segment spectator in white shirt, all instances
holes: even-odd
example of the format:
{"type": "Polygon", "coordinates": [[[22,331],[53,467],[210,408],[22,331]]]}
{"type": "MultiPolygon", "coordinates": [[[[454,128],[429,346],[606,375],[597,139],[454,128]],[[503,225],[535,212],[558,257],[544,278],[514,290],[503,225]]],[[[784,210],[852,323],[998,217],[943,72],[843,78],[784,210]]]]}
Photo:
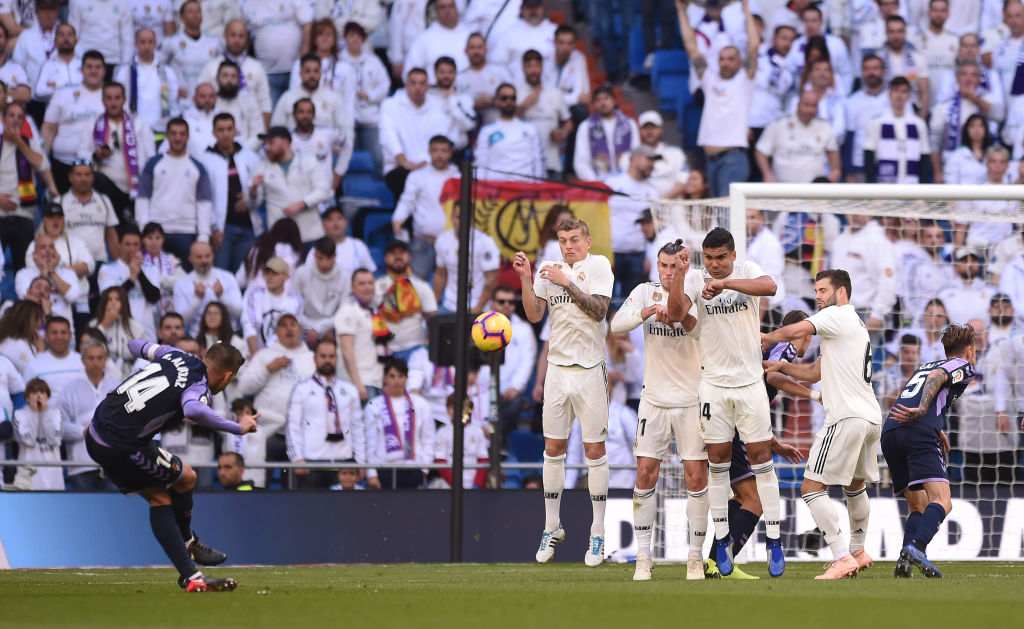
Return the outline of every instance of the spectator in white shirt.
{"type": "Polygon", "coordinates": [[[835,240],[832,251],[831,268],[840,268],[848,271],[854,283],[858,288],[851,297],[851,302],[865,321],[867,329],[874,336],[873,345],[882,340],[877,336],[883,329],[886,317],[893,312],[900,279],[897,275],[897,266],[892,247],[886,238],[883,229],[870,215],[848,214],[847,225],[835,240]]]}
{"type": "MultiPolygon", "coordinates": [[[[950,0],[929,0],[927,25],[912,24],[911,42],[917,52],[922,55],[929,69],[931,96],[930,102],[938,102],[935,97],[940,85],[940,80],[944,80],[947,73],[952,73],[960,44],[957,35],[949,31],[946,27],[949,16],[950,0]]],[[[978,38],[977,29],[965,29],[964,34],[972,37],[976,48],[978,38]]],[[[977,47],[974,54],[967,58],[977,59],[977,47]]]]}
{"type": "Polygon", "coordinates": [[[498,279],[498,270],[501,261],[498,247],[491,237],[474,226],[470,226],[470,259],[468,285],[458,285],[458,274],[460,214],[460,204],[454,204],[451,213],[452,228],[439,235],[436,244],[437,260],[433,281],[434,293],[439,305],[439,313],[452,313],[456,311],[459,290],[467,291],[469,312],[482,312],[490,300],[498,279]]]}
{"type": "Polygon", "coordinates": [[[789,69],[786,58],[793,48],[796,31],[791,26],[780,25],[776,29],[770,43],[762,44],[759,54],[758,69],[755,79],[755,88],[748,119],[752,136],[751,148],[755,145],[768,124],[783,113],[783,100],[789,93],[797,74],[789,69]]]}
{"type": "MultiPolygon", "coordinates": [[[[57,53],[56,34],[59,10],[59,3],[55,0],[35,0],[35,23],[27,26],[18,36],[11,55],[11,60],[25,70],[28,85],[36,87],[42,67],[47,60],[57,53]]],[[[41,99],[33,92],[32,99],[28,106],[29,113],[40,125],[45,111],[45,100],[41,99]]]]}
{"type": "Polygon", "coordinates": [[[153,133],[145,119],[125,112],[126,92],[121,83],[109,83],[103,86],[103,113],[82,129],[78,147],[79,160],[91,160],[96,167],[95,187],[110,200],[119,218],[123,220],[130,216],[132,201],[138,193],[141,174],[146,164],[156,153],[153,133]]]}
{"type": "Polygon", "coordinates": [[[93,125],[98,117],[103,114],[102,89],[106,72],[103,55],[94,50],[88,50],[82,57],[81,68],[82,80],[80,85],[69,85],[58,90],[48,105],[40,133],[43,145],[49,149],[53,158],[53,176],[58,189],[62,193],[69,189],[68,175],[71,163],[76,159],[83,130],[93,125]]]}
{"type": "Polygon", "coordinates": [[[547,71],[555,77],[554,83],[563,93],[566,104],[573,113],[574,124],[578,124],[586,116],[578,116],[575,110],[582,110],[588,107],[591,101],[590,80],[586,57],[577,47],[577,36],[575,30],[570,25],[560,25],[555,32],[555,50],[552,62],[546,65],[547,71]]]}
{"type": "Polygon", "coordinates": [[[10,246],[15,270],[20,269],[24,264],[28,245],[31,240],[38,206],[35,178],[37,174],[48,178],[50,167],[40,142],[27,125],[24,107],[16,103],[6,103],[2,110],[3,121],[0,139],[0,247],[10,246]]]}
{"type": "Polygon", "coordinates": [[[435,265],[435,241],[444,230],[446,221],[444,211],[440,203],[440,194],[447,179],[459,177],[458,169],[451,163],[452,153],[452,141],[443,135],[431,137],[429,148],[430,164],[423,168],[413,171],[409,176],[392,218],[393,233],[396,238],[409,240],[412,272],[424,280],[429,280],[435,265]],[[406,227],[411,235],[411,239],[406,236],[406,227]]]}
{"type": "Polygon", "coordinates": [[[47,350],[36,354],[29,362],[24,374],[25,380],[40,378],[49,385],[54,396],[59,396],[64,390],[67,384],[84,373],[81,355],[71,349],[72,333],[71,321],[57,315],[46,320],[44,338],[47,350]]]}
{"type": "Polygon", "coordinates": [[[293,152],[291,145],[291,134],[286,128],[274,126],[263,136],[265,155],[257,167],[249,187],[249,208],[255,208],[266,202],[267,222],[272,225],[284,217],[293,219],[298,225],[303,243],[311,243],[324,235],[317,209],[320,204],[329,200],[332,195],[329,181],[322,174],[322,169],[315,155],[304,155],[293,152]]]}
{"type": "Polygon", "coordinates": [[[762,210],[748,208],[746,211],[747,253],[748,258],[759,265],[765,273],[775,280],[777,289],[774,296],[761,298],[761,311],[764,328],[770,330],[777,328],[781,323],[784,312],[786,298],[785,281],[785,261],[783,248],[778,238],[772,230],[766,226],[766,216],[762,210]]]}
{"type": "MultiPolygon", "coordinates": [[[[523,0],[520,11],[520,19],[496,37],[489,54],[491,61],[506,66],[516,75],[519,71],[523,54],[528,50],[536,50],[542,55],[544,65],[554,65],[555,45],[555,33],[558,26],[546,17],[543,0],[523,0]]],[[[610,70],[610,75],[615,72],[610,70]]]]}
{"type": "Polygon", "coordinates": [[[155,133],[160,134],[165,131],[168,120],[180,114],[179,98],[188,96],[174,69],[156,59],[157,40],[154,32],[146,27],[136,32],[135,41],[136,54],[129,63],[120,66],[114,74],[115,81],[125,85],[128,109],[134,116],[146,122],[155,133]]]}
{"type": "MultiPolygon", "coordinates": [[[[377,267],[366,244],[358,237],[348,235],[349,223],[347,217],[340,207],[334,205],[324,210],[321,216],[321,223],[324,233],[334,244],[336,251],[336,264],[346,276],[351,276],[352,272],[360,268],[365,268],[375,273],[377,267]]],[[[305,266],[312,267],[315,263],[314,258],[311,254],[306,257],[305,266]]]]}
{"type": "Polygon", "coordinates": [[[817,95],[811,89],[801,92],[795,113],[785,115],[775,120],[767,127],[756,145],[755,157],[765,182],[809,183],[819,176],[825,176],[825,165],[829,167],[828,180],[837,182],[841,174],[838,149],[831,125],[816,116],[818,109],[817,95]]]}
{"type": "Polygon", "coordinates": [[[368,463],[382,466],[368,471],[368,485],[377,488],[381,486],[409,489],[422,487],[425,479],[425,472],[415,469],[388,470],[384,466],[391,462],[428,464],[434,461],[434,424],[429,403],[417,394],[408,392],[406,388],[409,370],[407,361],[400,358],[390,356],[384,364],[384,383],[382,395],[369,402],[364,409],[368,463]]]}
{"type": "MultiPolygon", "coordinates": [[[[61,437],[63,420],[55,404],[50,404],[51,392],[47,384],[42,379],[31,379],[26,382],[25,395],[28,405],[15,411],[13,420],[14,440],[20,446],[17,460],[24,461],[40,460],[56,462],[60,460],[61,437]]],[[[63,469],[57,467],[33,468],[26,466],[19,467],[13,483],[14,487],[21,490],[39,490],[64,491],[63,469]]]]}
{"type": "MultiPolygon", "coordinates": [[[[85,334],[79,340],[80,360],[85,372],[66,384],[56,402],[64,419],[63,442],[67,450],[66,460],[89,460],[83,434],[92,421],[95,410],[103,399],[120,384],[120,379],[107,372],[108,353],[104,342],[93,335],[85,334]]],[[[98,467],[68,468],[67,481],[75,491],[105,491],[114,489],[113,485],[101,475],[98,467]]]]}
{"type": "Polygon", "coordinates": [[[181,29],[161,42],[159,49],[160,62],[174,70],[181,82],[180,98],[184,98],[195,90],[200,81],[202,70],[209,60],[222,56],[222,45],[218,37],[203,33],[204,15],[202,7],[198,0],[188,0],[180,6],[179,13],[181,24],[181,29]]]}
{"type": "Polygon", "coordinates": [[[432,289],[427,283],[410,274],[408,244],[399,240],[393,240],[387,245],[384,260],[387,273],[376,281],[376,293],[381,315],[394,336],[389,343],[389,348],[395,356],[405,359],[427,342],[426,329],[426,321],[437,313],[437,302],[432,289]]]}
{"type": "Polygon", "coordinates": [[[698,77],[706,99],[696,143],[702,147],[708,157],[708,178],[712,197],[728,195],[729,183],[736,181],[746,181],[749,175],[749,163],[746,155],[749,111],[755,88],[754,79],[757,73],[759,37],[750,9],[748,0],[742,0],[748,42],[745,59],[741,61],[740,51],[732,45],[720,50],[717,70],[708,71],[708,61],[698,46],[684,3],[676,4],[682,38],[692,66],[698,77]]]}
{"type": "Polygon", "coordinates": [[[75,272],[69,266],[61,264],[61,259],[54,244],[54,238],[45,233],[37,236],[34,241],[35,248],[30,259],[32,263],[19,270],[15,276],[15,292],[21,298],[26,298],[28,291],[36,278],[41,277],[49,280],[49,299],[51,303],[51,314],[73,319],[73,306],[80,298],[80,284],[75,272]]]}
{"type": "Polygon", "coordinates": [[[186,274],[178,258],[172,254],[162,250],[165,239],[164,231],[160,224],[152,222],[143,226],[142,231],[142,237],[143,271],[154,285],[159,287],[161,291],[160,299],[154,307],[154,316],[159,320],[169,313],[175,312],[174,291],[177,284],[186,274]]]}
{"type": "Polygon", "coordinates": [[[79,39],[80,50],[95,50],[102,54],[107,64],[108,71],[112,71],[116,65],[130,62],[134,51],[134,30],[131,4],[130,0],[69,0],[67,22],[74,27],[79,39]]]}
{"type": "Polygon", "coordinates": [[[544,59],[538,51],[531,49],[523,53],[522,72],[525,81],[517,86],[517,93],[520,97],[516,113],[525,121],[533,124],[536,128],[544,149],[543,156],[544,165],[550,178],[561,179],[563,170],[560,152],[572,129],[572,120],[562,93],[553,83],[547,81],[547,74],[544,70],[544,59]]]}
{"type": "MultiPolygon", "coordinates": [[[[197,81],[220,84],[219,73],[223,66],[223,61],[230,61],[236,65],[239,75],[234,83],[238,91],[228,98],[234,98],[240,93],[248,94],[252,98],[263,117],[263,128],[268,127],[273,108],[267,74],[261,61],[249,56],[247,52],[251,43],[245,22],[234,18],[224,28],[225,51],[223,57],[214,58],[207,62],[197,81]]],[[[236,121],[240,127],[245,128],[236,112],[230,112],[236,115],[236,121]]]]}
{"type": "Polygon", "coordinates": [[[219,113],[214,116],[213,133],[217,141],[203,152],[200,157],[209,175],[212,194],[211,245],[216,249],[215,265],[226,270],[236,269],[241,265],[246,253],[254,242],[257,230],[262,233],[262,223],[257,213],[250,210],[246,203],[245,194],[259,162],[259,156],[235,141],[237,130],[234,117],[227,113],[219,113]]]}
{"type": "Polygon", "coordinates": [[[187,152],[189,132],[187,123],[183,119],[177,118],[168,122],[167,129],[168,152],[149,159],[142,173],[136,203],[137,222],[144,225],[150,221],[150,217],[159,217],[164,226],[167,250],[180,258],[185,257],[194,241],[208,242],[211,230],[212,192],[209,178],[203,165],[187,152]]]}
{"type": "MultiPolygon", "coordinates": [[[[358,393],[352,385],[335,377],[337,366],[337,351],[333,340],[324,339],[317,344],[314,359],[316,371],[311,377],[296,384],[289,399],[286,428],[288,456],[293,463],[318,462],[347,462],[366,463],[365,432],[358,393]]],[[[296,469],[298,489],[328,489],[338,477],[335,471],[296,469]]]]}
{"type": "Polygon", "coordinates": [[[387,345],[393,337],[377,306],[375,298],[375,282],[373,273],[366,269],[357,269],[351,276],[351,298],[344,301],[334,319],[334,328],[340,352],[344,362],[344,369],[339,371],[339,375],[355,386],[361,402],[365,405],[367,401],[379,395],[382,382],[381,362],[387,354],[387,345]]]}
{"type": "Polygon", "coordinates": [[[853,183],[864,180],[863,172],[864,140],[868,125],[871,120],[883,114],[890,106],[889,97],[883,77],[884,67],[881,59],[873,54],[864,57],[861,63],[862,72],[860,88],[846,99],[848,142],[852,133],[852,143],[849,156],[850,164],[844,164],[844,171],[847,175],[847,183],[853,183]]]}
{"type": "Polygon", "coordinates": [[[320,126],[336,128],[346,140],[353,135],[353,123],[346,104],[339,95],[331,86],[321,84],[321,58],[313,53],[301,57],[301,84],[283,93],[277,102],[271,120],[273,126],[292,126],[294,122],[292,115],[293,106],[299,99],[308,98],[314,103],[316,114],[315,123],[320,126]]]}
{"type": "Polygon", "coordinates": [[[239,84],[240,76],[239,67],[235,62],[228,60],[221,60],[215,76],[217,93],[215,109],[218,113],[230,113],[235,121],[239,143],[253,151],[258,151],[262,145],[259,135],[266,131],[266,121],[271,116],[261,114],[260,108],[251,91],[241,91],[239,84]]]}
{"type": "MultiPolygon", "coordinates": [[[[651,147],[660,158],[654,162],[654,166],[648,181],[658,192],[660,198],[668,198],[680,196],[683,192],[690,170],[684,153],[679,147],[671,146],[663,142],[664,123],[661,114],[653,109],[639,114],[638,121],[641,144],[651,147]]],[[[623,155],[620,159],[620,168],[627,171],[630,155],[623,155]]]]}
{"type": "MultiPolygon", "coordinates": [[[[48,104],[56,91],[65,86],[78,84],[82,82],[82,59],[76,54],[77,37],[73,26],[67,23],[56,26],[53,44],[54,48],[40,67],[34,85],[32,97],[34,102],[48,104]]],[[[44,120],[41,116],[39,124],[44,120]]]]}
{"type": "MultiPolygon", "coordinates": [[[[1004,217],[1004,222],[990,221],[978,221],[968,222],[960,220],[954,223],[953,242],[955,246],[965,245],[977,251],[985,258],[991,258],[998,244],[1013,234],[1014,226],[1011,221],[1020,216],[1020,202],[994,199],[969,201],[957,204],[956,211],[975,215],[984,215],[994,218],[1004,217]]],[[[992,146],[985,153],[985,163],[987,175],[983,185],[1001,185],[1010,183],[1012,179],[1008,174],[1009,156],[1007,149],[1000,146],[992,146]]]]}
{"type": "MultiPolygon", "coordinates": [[[[76,323],[80,325],[87,317],[89,309],[88,299],[89,285],[89,276],[96,270],[96,263],[89,248],[82,240],[67,231],[67,225],[61,208],[52,204],[43,208],[41,225],[36,235],[47,235],[52,239],[60,260],[60,266],[69,268],[76,276],[80,295],[75,303],[76,323]]],[[[35,244],[31,243],[26,254],[27,259],[34,255],[35,244]]]]}
{"type": "Polygon", "coordinates": [[[655,162],[662,158],[650,145],[642,144],[631,150],[629,164],[625,171],[608,178],[605,182],[608,187],[622,195],[610,196],[608,201],[612,239],[611,245],[616,258],[616,270],[613,296],[618,304],[625,299],[636,285],[644,281],[644,268],[646,241],[639,221],[645,209],[649,209],[651,200],[659,198],[658,190],[651,184],[650,178],[655,162]]]}
{"type": "Polygon", "coordinates": [[[432,99],[427,99],[428,79],[426,71],[421,68],[412,68],[406,75],[404,91],[399,91],[393,96],[383,101],[380,112],[379,134],[383,152],[385,181],[396,199],[400,198],[409,173],[428,165],[430,137],[447,134],[450,125],[438,104],[432,99]]]}
{"type": "MultiPolygon", "coordinates": [[[[944,156],[942,162],[942,180],[936,173],[936,183],[961,184],[983,184],[987,178],[986,153],[995,141],[989,130],[985,117],[981,114],[975,113],[966,118],[958,137],[959,146],[953,151],[944,156]]],[[[933,145],[932,159],[934,164],[936,152],[945,151],[944,147],[933,145]]]]}
{"type": "Polygon", "coordinates": [[[149,29],[155,34],[158,44],[162,42],[166,36],[173,35],[176,27],[175,22],[174,9],[171,0],[132,0],[132,11],[133,29],[136,34],[143,29],[149,29]]]}
{"type": "Polygon", "coordinates": [[[303,297],[286,287],[286,282],[290,279],[291,269],[287,262],[279,257],[273,256],[267,260],[262,269],[264,282],[262,286],[249,286],[244,296],[244,308],[242,318],[243,336],[247,343],[250,357],[259,349],[270,345],[276,340],[275,331],[280,318],[284,313],[301,314],[303,307],[303,297]]]}
{"type": "Polygon", "coordinates": [[[885,67],[884,79],[888,82],[897,76],[904,76],[912,84],[912,101],[919,109],[923,118],[928,118],[930,107],[930,99],[929,68],[924,58],[913,50],[907,42],[907,29],[905,20],[900,15],[892,15],[885,19],[886,44],[878,53],[885,67]]]}
{"type": "Polygon", "coordinates": [[[94,189],[94,176],[92,164],[80,163],[72,166],[70,176],[71,188],[69,192],[54,199],[53,204],[62,208],[66,231],[84,243],[91,253],[96,265],[106,262],[109,254],[112,258],[119,257],[119,249],[117,229],[119,222],[111,202],[106,196],[94,189]]]}
{"type": "Polygon", "coordinates": [[[536,126],[517,117],[516,88],[508,84],[503,84],[496,90],[495,101],[499,110],[499,118],[494,123],[484,126],[478,134],[475,150],[476,165],[479,169],[479,178],[501,181],[531,181],[535,178],[543,178],[546,173],[544,166],[543,145],[536,126]]]}
{"type": "Polygon", "coordinates": [[[143,270],[143,256],[141,250],[141,235],[136,226],[130,224],[123,227],[120,238],[119,257],[101,266],[98,274],[97,283],[100,292],[112,286],[120,286],[127,296],[131,316],[142,325],[147,338],[156,338],[156,323],[153,306],[160,300],[161,292],[160,287],[152,282],[143,270]]]}
{"type": "Polygon", "coordinates": [[[640,144],[639,131],[635,120],[626,116],[619,108],[611,88],[606,85],[594,90],[592,99],[595,112],[577,126],[573,159],[573,170],[577,179],[588,181],[596,181],[620,172],[619,159],[640,144]]]}
{"type": "MultiPolygon", "coordinates": [[[[352,131],[340,130],[332,124],[324,125],[316,123],[317,109],[312,99],[303,97],[297,100],[292,107],[291,116],[294,126],[291,130],[293,151],[299,154],[310,154],[315,156],[323,171],[323,177],[332,180],[332,190],[337,190],[349,166],[353,152],[352,131]]],[[[286,101],[283,96],[279,103],[286,101]]]]}
{"type": "Polygon", "coordinates": [[[475,129],[477,124],[477,117],[472,98],[468,95],[456,91],[455,83],[457,72],[455,61],[450,57],[442,56],[434,62],[435,85],[429,89],[427,98],[436,100],[440,105],[445,117],[449,119],[450,125],[446,134],[453,139],[456,153],[461,153],[468,145],[469,133],[475,129]]]}
{"type": "Polygon", "coordinates": [[[296,270],[291,280],[292,290],[303,297],[303,309],[300,313],[308,329],[306,338],[307,344],[312,344],[322,338],[334,338],[334,318],[346,300],[350,299],[350,289],[351,273],[345,271],[336,263],[338,255],[334,241],[328,235],[316,241],[309,255],[309,262],[296,270]]]}
{"type": "Polygon", "coordinates": [[[891,107],[879,117],[869,122],[864,143],[864,160],[867,183],[887,183],[914,184],[918,183],[923,164],[927,162],[931,151],[926,123],[912,112],[909,106],[910,92],[909,82],[903,77],[896,77],[890,83],[889,91],[891,107]]]}
{"type": "Polygon", "coordinates": [[[412,42],[403,64],[408,79],[408,71],[414,68],[425,68],[428,73],[428,81],[432,84],[436,81],[433,71],[434,64],[441,57],[449,57],[453,59],[459,71],[469,66],[465,51],[466,42],[470,33],[467,27],[459,23],[459,10],[454,0],[436,0],[434,7],[438,19],[432,24],[412,42]]]}
{"type": "Polygon", "coordinates": [[[225,270],[213,267],[213,250],[207,242],[196,242],[192,244],[189,260],[193,269],[174,285],[174,309],[182,318],[189,334],[194,334],[198,331],[200,317],[207,304],[213,301],[219,301],[225,305],[235,322],[239,321],[243,305],[242,294],[234,275],[225,270]]]}
{"type": "Polygon", "coordinates": [[[287,90],[292,66],[301,55],[310,49],[311,29],[314,14],[313,3],[296,0],[248,0],[241,5],[241,16],[253,36],[255,56],[263,63],[266,71],[272,105],[287,90]]]}
{"type": "Polygon", "coordinates": [[[940,289],[936,295],[945,306],[947,315],[951,323],[965,322],[975,318],[987,320],[990,303],[996,292],[995,288],[985,283],[982,277],[983,256],[978,250],[968,247],[960,247],[955,250],[953,268],[955,277],[950,284],[940,289]]]}
{"type": "Polygon", "coordinates": [[[131,340],[144,338],[146,333],[141,324],[131,316],[128,298],[123,288],[119,286],[111,286],[101,292],[94,314],[94,318],[89,321],[89,327],[97,330],[104,336],[115,375],[125,378],[133,371],[132,367],[136,357],[128,350],[128,344],[131,340]]]}
{"type": "Polygon", "coordinates": [[[503,83],[511,83],[513,79],[506,66],[487,62],[487,47],[486,40],[480,32],[474,32],[467,38],[465,52],[470,66],[458,72],[455,85],[458,92],[467,95],[471,98],[479,120],[484,124],[489,124],[497,118],[497,110],[493,102],[493,96],[498,86],[503,83]]]}
{"type": "Polygon", "coordinates": [[[353,115],[355,126],[355,149],[369,151],[374,158],[375,172],[382,173],[383,156],[379,139],[378,127],[380,119],[381,102],[388,96],[390,85],[390,78],[383,63],[372,51],[364,51],[363,47],[367,38],[367,33],[361,25],[355,22],[350,22],[344,25],[343,35],[345,47],[340,54],[341,62],[352,67],[355,75],[355,102],[353,115]]]}
{"type": "Polygon", "coordinates": [[[837,91],[844,96],[849,93],[853,82],[854,74],[845,42],[838,36],[825,32],[822,11],[817,5],[811,4],[802,9],[801,16],[804,28],[803,35],[795,40],[787,56],[787,63],[794,76],[799,76],[804,72],[805,58],[805,51],[809,39],[816,36],[824,38],[835,73],[837,91]]]}
{"type": "MultiPolygon", "coordinates": [[[[322,18],[313,23],[311,29],[311,54],[320,58],[320,85],[342,98],[347,113],[351,116],[355,100],[355,75],[353,67],[340,63],[338,30],[330,19],[322,18]]],[[[289,82],[289,91],[298,88],[305,80],[302,74],[302,57],[292,66],[289,82]]]]}

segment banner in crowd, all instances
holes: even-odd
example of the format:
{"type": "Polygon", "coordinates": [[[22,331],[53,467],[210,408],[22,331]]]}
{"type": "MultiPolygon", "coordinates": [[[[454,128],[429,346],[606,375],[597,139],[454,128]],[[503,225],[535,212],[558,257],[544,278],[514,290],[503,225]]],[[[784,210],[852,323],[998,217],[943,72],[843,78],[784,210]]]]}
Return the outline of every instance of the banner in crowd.
{"type": "MultiPolygon", "coordinates": [[[[539,237],[546,216],[552,205],[566,204],[576,217],[587,223],[592,237],[591,253],[603,255],[612,260],[612,256],[608,201],[611,191],[589,190],[557,183],[541,182],[481,181],[474,181],[474,226],[491,236],[498,246],[503,260],[511,260],[517,251],[523,251],[533,260],[539,249],[539,237]]],[[[451,209],[460,196],[460,179],[448,179],[442,191],[441,202],[449,218],[451,209]]],[[[588,181],[587,187],[602,188],[603,184],[588,181]]]]}

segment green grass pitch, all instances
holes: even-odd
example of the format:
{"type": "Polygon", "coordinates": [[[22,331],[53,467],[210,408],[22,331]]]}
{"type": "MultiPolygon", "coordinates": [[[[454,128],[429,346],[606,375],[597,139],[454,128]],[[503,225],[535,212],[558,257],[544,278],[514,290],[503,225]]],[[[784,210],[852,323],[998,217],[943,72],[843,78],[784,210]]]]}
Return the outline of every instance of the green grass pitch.
{"type": "Polygon", "coordinates": [[[592,570],[581,564],[424,565],[369,565],[302,567],[221,568],[207,571],[210,575],[235,577],[241,584],[235,592],[186,595],[175,585],[175,575],[171,569],[16,570],[0,572],[0,627],[122,627],[191,629],[199,627],[309,627],[398,627],[560,629],[571,627],[631,629],[643,627],[811,627],[815,629],[913,627],[976,629],[982,627],[1019,627],[1024,621],[1024,564],[981,562],[939,564],[946,574],[943,580],[893,580],[891,563],[880,563],[854,580],[815,583],[811,577],[821,571],[821,564],[791,563],[782,579],[768,580],[763,566],[747,566],[749,572],[763,576],[762,581],[684,581],[685,565],[656,565],[652,582],[632,583],[633,566],[608,564],[592,570]]]}

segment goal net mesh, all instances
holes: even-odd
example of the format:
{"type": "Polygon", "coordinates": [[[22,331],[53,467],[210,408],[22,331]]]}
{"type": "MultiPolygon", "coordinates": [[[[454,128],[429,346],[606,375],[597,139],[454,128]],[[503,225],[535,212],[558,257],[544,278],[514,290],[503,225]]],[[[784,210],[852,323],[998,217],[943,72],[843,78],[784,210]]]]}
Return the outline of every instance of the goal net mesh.
{"type": "MultiPolygon", "coordinates": [[[[875,198],[867,198],[866,186],[803,186],[788,198],[764,185],[744,184],[728,198],[693,201],[664,200],[651,203],[658,242],[683,238],[700,264],[700,243],[709,230],[720,225],[735,234],[739,259],[752,259],[773,274],[781,274],[780,290],[763,319],[764,332],[778,327],[783,312],[796,309],[814,312],[813,274],[841,259],[856,261],[861,269],[891,268],[871,277],[855,271],[852,291],[876,295],[876,304],[885,304],[881,330],[873,336],[873,385],[884,415],[917,365],[945,357],[939,338],[946,323],[972,324],[978,332],[978,378],[950,409],[946,429],[953,447],[947,458],[954,508],[929,548],[929,556],[938,559],[1021,559],[1024,534],[1024,468],[1021,464],[1021,418],[1024,399],[1024,303],[1013,303],[1024,297],[1023,193],[1018,186],[885,186],[875,198]],[[854,228],[876,230],[879,238],[870,245],[850,244],[854,228]],[[870,216],[876,225],[858,228],[866,219],[870,216]],[[843,188],[857,192],[844,198],[843,188]]],[[[783,498],[783,540],[792,559],[831,559],[798,492],[804,467],[776,460],[783,498]]],[[[659,488],[659,512],[654,539],[655,558],[685,561],[688,549],[683,471],[676,458],[663,468],[659,488]]],[[[894,560],[902,544],[906,503],[894,499],[885,460],[878,452],[882,480],[870,487],[872,510],[866,549],[875,559],[894,560]]],[[[821,405],[780,393],[771,405],[775,435],[806,453],[824,419],[821,405]]],[[[739,557],[740,562],[765,560],[763,521],[739,557]]],[[[841,492],[833,488],[833,497],[843,523],[847,517],[841,492]]],[[[802,360],[813,361],[818,351],[815,341],[802,360]]],[[[863,308],[865,319],[873,308],[863,308]]]]}

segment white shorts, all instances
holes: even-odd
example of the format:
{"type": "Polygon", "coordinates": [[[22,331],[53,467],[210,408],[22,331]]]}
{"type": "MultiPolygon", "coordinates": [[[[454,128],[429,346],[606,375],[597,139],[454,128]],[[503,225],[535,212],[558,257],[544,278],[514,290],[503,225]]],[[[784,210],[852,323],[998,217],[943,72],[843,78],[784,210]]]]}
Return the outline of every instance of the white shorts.
{"type": "Polygon", "coordinates": [[[873,482],[879,480],[877,455],[882,426],[858,417],[848,417],[819,430],[809,453],[804,477],[828,486],[847,486],[855,479],[873,482]]]}
{"type": "Polygon", "coordinates": [[[674,436],[678,455],[681,460],[707,460],[706,447],[699,435],[699,420],[698,405],[679,408],[671,408],[659,407],[641,399],[638,410],[638,422],[633,452],[635,457],[644,457],[666,461],[669,451],[669,447],[674,436]]]}
{"type": "Polygon", "coordinates": [[[577,418],[581,425],[582,439],[585,443],[605,442],[608,433],[609,393],[606,364],[602,363],[591,368],[561,366],[549,363],[544,384],[543,431],[545,438],[568,440],[571,431],[573,420],[577,418]]]}
{"type": "Polygon", "coordinates": [[[773,435],[772,430],[769,404],[764,383],[760,381],[743,387],[728,388],[716,386],[701,380],[698,391],[700,420],[700,434],[706,444],[731,443],[737,431],[743,444],[770,441],[773,435]]]}

